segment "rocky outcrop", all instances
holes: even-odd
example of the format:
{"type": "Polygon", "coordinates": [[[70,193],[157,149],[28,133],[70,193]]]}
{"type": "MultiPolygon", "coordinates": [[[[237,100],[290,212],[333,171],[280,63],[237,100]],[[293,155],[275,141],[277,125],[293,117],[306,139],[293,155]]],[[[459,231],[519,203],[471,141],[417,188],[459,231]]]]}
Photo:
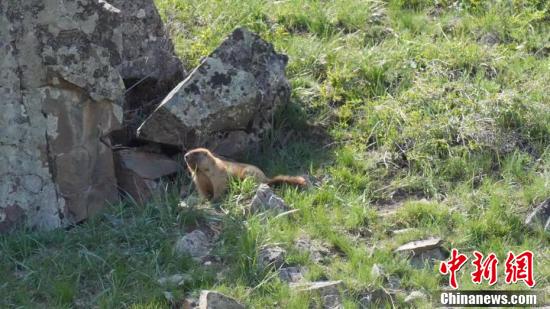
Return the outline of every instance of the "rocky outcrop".
{"type": "MultiPolygon", "coordinates": [[[[0,2],[0,143],[0,232],[8,231],[19,225],[42,229],[49,229],[68,225],[82,220],[95,213],[107,203],[118,199],[112,152],[106,135],[120,127],[122,120],[122,107],[126,89],[123,81],[135,78],[152,68],[164,68],[159,64],[167,59],[156,59],[159,48],[144,53],[162,37],[143,30],[154,7],[152,1],[119,1],[121,9],[104,1],[83,0],[75,2],[62,2],[51,0],[30,0],[24,1],[8,0],[0,2]],[[136,23],[139,18],[143,24],[136,23]]],[[[161,69],[156,78],[177,74],[161,69]]],[[[160,20],[150,19],[161,27],[160,20]]]]}
{"type": "Polygon", "coordinates": [[[243,28],[238,28],[211,54],[176,87],[170,93],[140,127],[138,131],[138,137],[151,141],[190,148],[197,146],[206,146],[223,155],[229,155],[236,150],[229,146],[253,143],[255,139],[270,123],[275,108],[287,102],[290,95],[290,87],[284,72],[288,57],[276,53],[271,45],[255,34],[243,28]],[[238,140],[229,144],[224,142],[227,137],[219,132],[236,132],[230,138],[238,140]],[[225,145],[224,149],[218,149],[220,145],[225,145]]]}

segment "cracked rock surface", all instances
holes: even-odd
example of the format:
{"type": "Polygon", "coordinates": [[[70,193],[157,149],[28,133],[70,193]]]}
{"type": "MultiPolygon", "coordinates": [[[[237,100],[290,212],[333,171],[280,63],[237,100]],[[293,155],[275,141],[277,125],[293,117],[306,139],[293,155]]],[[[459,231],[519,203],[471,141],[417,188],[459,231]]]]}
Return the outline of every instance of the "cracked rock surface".
{"type": "Polygon", "coordinates": [[[145,120],[138,130],[138,137],[151,141],[190,148],[200,145],[204,145],[222,155],[231,155],[232,149],[228,149],[224,140],[228,137],[223,135],[218,136],[218,132],[235,132],[232,137],[238,136],[239,141],[234,144],[246,144],[254,142],[254,137],[261,133],[269,124],[275,108],[287,102],[290,95],[290,87],[284,72],[287,62],[287,56],[276,53],[272,45],[264,41],[257,35],[244,28],[236,28],[215,51],[203,60],[201,64],[190,73],[188,77],[173,89],[154,112],[145,120]],[[225,144],[225,148],[219,146],[225,144]]]}
{"type": "Polygon", "coordinates": [[[105,205],[118,199],[112,152],[106,135],[119,128],[122,121],[125,86],[123,76],[139,76],[139,70],[134,68],[148,69],[140,61],[140,57],[129,52],[135,48],[129,45],[126,35],[131,35],[134,41],[140,36],[139,25],[133,26],[128,14],[147,18],[149,10],[154,7],[151,0],[135,1],[120,8],[103,1],[88,0],[61,2],[54,0],[30,0],[24,1],[8,0],[0,2],[0,110],[0,221],[0,233],[10,231],[19,226],[41,229],[51,229],[77,223],[99,211],[105,205]]]}

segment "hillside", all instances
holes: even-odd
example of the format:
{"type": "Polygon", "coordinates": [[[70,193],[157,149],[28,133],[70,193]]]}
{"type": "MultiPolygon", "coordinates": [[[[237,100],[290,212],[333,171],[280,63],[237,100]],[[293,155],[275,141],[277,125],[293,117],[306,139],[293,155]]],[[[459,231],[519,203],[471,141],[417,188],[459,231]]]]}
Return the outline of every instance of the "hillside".
{"type": "MultiPolygon", "coordinates": [[[[261,249],[275,246],[285,251],[284,264],[302,269],[305,281],[343,280],[343,307],[359,309],[366,296],[383,289],[388,297],[380,297],[385,307],[431,307],[431,293],[448,286],[448,277],[438,274],[439,263],[419,267],[393,250],[410,241],[439,237],[445,249],[455,248],[471,257],[474,250],[487,254],[494,252],[504,266],[507,252],[533,251],[536,289],[550,291],[550,235],[541,228],[529,228],[524,222],[527,215],[550,195],[550,4],[543,0],[521,1],[383,1],[365,0],[312,1],[156,0],[156,5],[173,40],[176,52],[189,72],[237,26],[248,27],[289,57],[286,73],[292,88],[291,101],[276,114],[273,131],[264,138],[261,151],[239,159],[260,166],[268,174],[310,174],[314,186],[307,191],[285,186],[273,189],[295,211],[281,216],[261,214],[252,215],[246,210],[257,188],[253,181],[233,182],[223,202],[212,205],[199,199],[186,172],[174,183],[166,183],[152,201],[140,207],[129,200],[109,207],[104,213],[71,229],[42,233],[18,232],[0,239],[0,296],[0,306],[97,307],[165,308],[188,297],[197,298],[201,289],[217,290],[253,308],[306,308],[311,300],[280,279],[276,267],[261,265],[261,249]],[[207,263],[174,253],[174,245],[181,236],[197,228],[205,229],[216,236],[207,263]],[[158,279],[175,274],[185,275],[182,284],[159,284],[158,279]],[[429,297],[412,305],[404,300],[413,291],[420,291],[429,297]],[[180,201],[180,185],[187,189],[188,196],[180,201]],[[383,268],[382,276],[372,269],[383,268]]],[[[488,283],[476,285],[470,281],[471,264],[459,272],[458,283],[461,289],[489,289],[488,283]]],[[[506,285],[502,273],[494,289],[527,289],[522,283],[506,285]]]]}

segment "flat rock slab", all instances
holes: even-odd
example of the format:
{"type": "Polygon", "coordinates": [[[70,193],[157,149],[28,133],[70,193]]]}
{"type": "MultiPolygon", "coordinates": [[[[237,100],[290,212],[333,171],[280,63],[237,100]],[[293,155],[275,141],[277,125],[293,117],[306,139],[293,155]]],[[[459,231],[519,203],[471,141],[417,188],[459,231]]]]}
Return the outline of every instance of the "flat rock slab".
{"type": "Polygon", "coordinates": [[[394,251],[397,253],[407,255],[410,259],[412,265],[417,268],[422,268],[427,264],[433,266],[435,260],[443,260],[448,256],[448,252],[444,249],[441,246],[443,242],[441,238],[427,238],[429,239],[413,241],[405,244],[399,247],[394,251]]]}
{"type": "Polygon", "coordinates": [[[442,244],[443,242],[441,238],[427,238],[429,239],[422,240],[418,240],[407,243],[403,245],[402,245],[395,250],[395,252],[412,252],[416,254],[436,248],[439,248],[442,244]]]}
{"type": "Polygon", "coordinates": [[[199,301],[199,309],[244,309],[245,307],[244,305],[238,302],[234,299],[218,292],[214,291],[202,290],[199,301]]]}
{"type": "Polygon", "coordinates": [[[138,130],[138,137],[151,141],[190,148],[200,145],[207,146],[222,143],[217,136],[218,132],[243,131],[257,135],[270,125],[270,120],[276,107],[289,101],[290,87],[284,72],[288,60],[287,56],[276,53],[272,45],[264,41],[257,35],[244,28],[236,28],[214,52],[204,59],[200,65],[191,72],[187,78],[173,89],[149,117],[141,125],[138,130]]]}

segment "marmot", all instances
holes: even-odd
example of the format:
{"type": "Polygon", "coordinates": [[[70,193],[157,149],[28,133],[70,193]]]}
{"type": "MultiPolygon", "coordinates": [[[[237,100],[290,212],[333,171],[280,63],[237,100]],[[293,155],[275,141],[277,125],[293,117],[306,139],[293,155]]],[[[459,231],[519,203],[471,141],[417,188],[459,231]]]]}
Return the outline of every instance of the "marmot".
{"type": "Polygon", "coordinates": [[[242,179],[248,177],[252,177],[258,182],[270,185],[274,184],[285,183],[306,187],[307,183],[305,178],[300,176],[277,176],[273,178],[269,178],[257,167],[252,165],[241,163],[227,161],[215,156],[208,149],[202,148],[196,148],[186,153],[184,157],[188,168],[192,175],[193,182],[194,182],[200,195],[209,200],[218,200],[228,187],[229,176],[233,176],[242,179]]]}

